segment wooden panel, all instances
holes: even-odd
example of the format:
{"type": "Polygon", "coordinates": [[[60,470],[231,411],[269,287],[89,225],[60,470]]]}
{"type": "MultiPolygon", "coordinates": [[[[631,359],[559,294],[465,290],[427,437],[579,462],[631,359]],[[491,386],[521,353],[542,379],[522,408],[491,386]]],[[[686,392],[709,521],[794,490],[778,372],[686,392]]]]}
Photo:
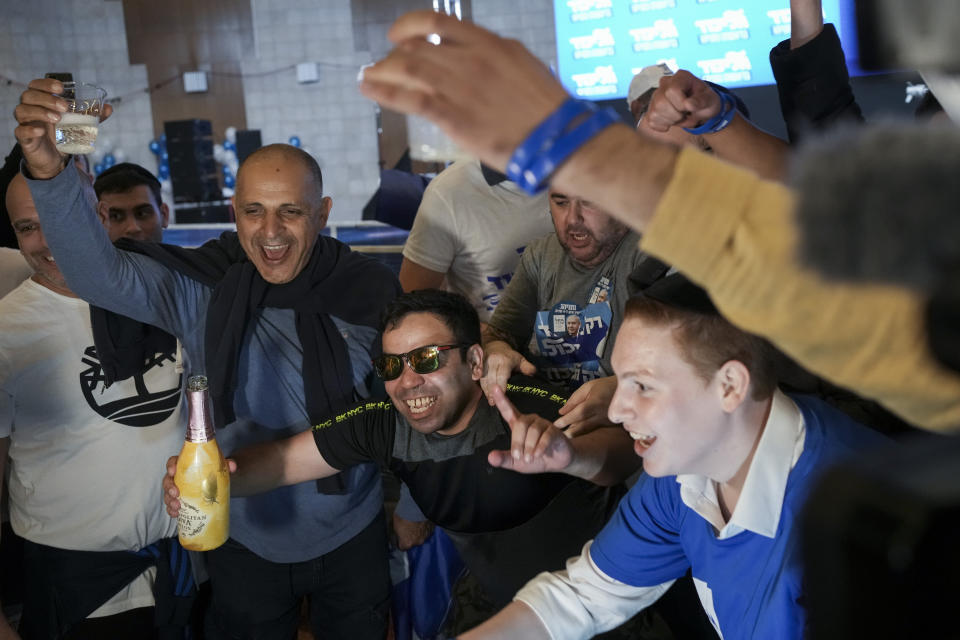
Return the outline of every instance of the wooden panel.
{"type": "Polygon", "coordinates": [[[244,97],[240,63],[242,51],[253,51],[252,20],[249,1],[209,0],[198,2],[190,0],[123,0],[130,64],[145,64],[151,88],[151,102],[155,137],[163,132],[163,121],[196,118],[211,120],[215,139],[222,140],[224,128],[231,125],[241,129],[246,128],[244,97]],[[208,92],[187,94],[183,89],[182,72],[208,69],[208,92]]]}

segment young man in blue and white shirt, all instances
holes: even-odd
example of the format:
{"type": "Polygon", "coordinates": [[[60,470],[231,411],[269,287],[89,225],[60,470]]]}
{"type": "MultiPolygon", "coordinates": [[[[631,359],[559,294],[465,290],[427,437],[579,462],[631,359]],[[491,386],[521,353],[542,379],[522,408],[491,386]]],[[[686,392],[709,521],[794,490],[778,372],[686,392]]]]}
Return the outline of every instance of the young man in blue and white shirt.
{"type": "Polygon", "coordinates": [[[779,392],[766,342],[740,331],[718,316],[705,293],[675,273],[629,302],[611,361],[619,382],[608,416],[633,435],[635,452],[643,458],[647,476],[625,496],[612,520],[563,571],[540,574],[519,591],[514,601],[488,622],[461,637],[465,640],[506,637],[566,639],[587,638],[613,627],[657,600],[674,580],[691,570],[704,609],[721,638],[803,638],[806,617],[803,607],[801,567],[794,520],[819,472],[829,463],[882,442],[882,437],[817,399],[779,392]]]}

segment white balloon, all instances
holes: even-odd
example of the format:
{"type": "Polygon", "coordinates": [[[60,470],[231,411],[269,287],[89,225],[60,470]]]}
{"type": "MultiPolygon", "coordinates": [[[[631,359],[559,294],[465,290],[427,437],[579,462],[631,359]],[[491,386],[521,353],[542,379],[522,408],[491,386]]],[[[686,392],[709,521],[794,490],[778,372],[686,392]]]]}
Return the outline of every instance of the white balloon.
{"type": "Polygon", "coordinates": [[[165,193],[169,192],[172,193],[172,181],[168,178],[160,181],[161,189],[162,192],[165,193]]]}
{"type": "Polygon", "coordinates": [[[115,149],[113,153],[116,163],[121,163],[126,161],[126,156],[125,152],[121,149],[115,149]]]}
{"type": "Polygon", "coordinates": [[[223,187],[222,190],[222,197],[225,199],[233,197],[234,193],[234,189],[227,187],[223,187]]]}
{"type": "Polygon", "coordinates": [[[234,143],[236,142],[236,134],[237,130],[236,127],[230,126],[225,129],[225,139],[231,142],[234,143]]]}
{"type": "Polygon", "coordinates": [[[92,164],[96,164],[100,163],[103,158],[106,154],[106,151],[98,145],[94,150],[90,157],[92,164]]]}
{"type": "Polygon", "coordinates": [[[107,137],[99,137],[96,143],[96,150],[102,150],[103,154],[105,155],[112,152],[113,148],[113,143],[111,139],[107,137]]]}

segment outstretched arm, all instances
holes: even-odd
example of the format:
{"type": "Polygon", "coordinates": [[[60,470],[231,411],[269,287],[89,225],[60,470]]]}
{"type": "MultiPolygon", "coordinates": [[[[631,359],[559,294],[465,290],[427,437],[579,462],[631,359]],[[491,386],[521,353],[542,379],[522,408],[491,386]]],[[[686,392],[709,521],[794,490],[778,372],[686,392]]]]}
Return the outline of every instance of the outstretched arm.
{"type": "MultiPolygon", "coordinates": [[[[231,496],[235,497],[259,494],[276,488],[330,476],[341,471],[328,464],[317,448],[312,431],[308,430],[289,438],[248,447],[237,452],[228,461],[231,474],[231,496]]],[[[180,507],[178,490],[173,480],[176,472],[178,457],[174,456],[167,461],[167,472],[163,479],[164,499],[169,516],[177,517],[180,507]]]]}
{"type": "Polygon", "coordinates": [[[463,640],[493,640],[503,638],[548,638],[552,640],[579,640],[593,637],[622,623],[638,611],[651,605],[673,584],[672,580],[661,584],[641,587],[628,585],[605,574],[594,562],[591,556],[592,540],[584,546],[581,555],[568,561],[565,570],[540,574],[520,589],[513,602],[495,616],[467,634],[460,636],[463,640]]]}

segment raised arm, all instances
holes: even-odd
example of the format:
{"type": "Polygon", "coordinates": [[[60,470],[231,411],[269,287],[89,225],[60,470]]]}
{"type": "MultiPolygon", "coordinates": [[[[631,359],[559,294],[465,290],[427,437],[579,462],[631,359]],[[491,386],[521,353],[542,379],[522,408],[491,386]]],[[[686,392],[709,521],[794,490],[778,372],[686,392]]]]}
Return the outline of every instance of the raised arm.
{"type": "Polygon", "coordinates": [[[823,21],[822,0],[791,0],[790,4],[791,20],[790,49],[797,49],[819,35],[823,28],[823,21]]]}
{"type": "Polygon", "coordinates": [[[185,279],[146,257],[117,250],[112,244],[96,212],[96,197],[88,180],[81,176],[72,163],[64,163],[53,142],[52,125],[64,107],[62,100],[50,93],[63,88],[55,79],[32,80],[15,111],[19,125],[14,132],[23,147],[26,176],[48,245],[72,291],[88,302],[182,336],[183,320],[182,308],[195,302],[199,289],[185,279]]]}
{"type": "Polygon", "coordinates": [[[806,136],[839,124],[861,123],[864,119],[851,87],[843,49],[836,29],[833,24],[824,25],[821,0],[791,0],[791,38],[775,45],[770,54],[770,63],[776,82],[781,109],[791,143],[802,141],[806,136]]]}
{"type": "MultiPolygon", "coordinates": [[[[921,296],[891,287],[862,287],[831,284],[797,265],[792,256],[797,242],[792,193],[782,186],[760,182],[748,173],[690,150],[681,155],[676,148],[639,136],[627,126],[611,125],[582,146],[552,175],[551,182],[560,190],[578,193],[644,234],[643,249],[680,269],[706,289],[722,312],[738,326],[767,338],[812,371],[878,402],[919,426],[944,430],[960,423],[960,376],[939,366],[930,353],[923,326],[924,300],[921,296]]],[[[399,45],[382,61],[367,69],[360,89],[368,96],[397,110],[422,114],[440,125],[454,140],[492,166],[504,170],[510,155],[532,130],[568,98],[546,67],[516,42],[508,41],[480,28],[432,11],[408,13],[397,21],[388,34],[399,45]],[[441,34],[439,47],[426,41],[427,34],[441,34]],[[501,96],[517,96],[507,104],[501,96]]]]}
{"type": "MultiPolygon", "coordinates": [[[[680,70],[675,74],[661,78],[659,87],[653,94],[646,112],[638,127],[641,132],[656,133],[667,133],[672,129],[683,127],[694,128],[720,114],[723,105],[719,96],[709,85],[686,70],[680,70]]],[[[698,138],[719,157],[752,170],[763,178],[781,180],[785,177],[789,148],[785,141],[762,130],[737,111],[728,125],[718,132],[701,134],[698,138]]]]}

